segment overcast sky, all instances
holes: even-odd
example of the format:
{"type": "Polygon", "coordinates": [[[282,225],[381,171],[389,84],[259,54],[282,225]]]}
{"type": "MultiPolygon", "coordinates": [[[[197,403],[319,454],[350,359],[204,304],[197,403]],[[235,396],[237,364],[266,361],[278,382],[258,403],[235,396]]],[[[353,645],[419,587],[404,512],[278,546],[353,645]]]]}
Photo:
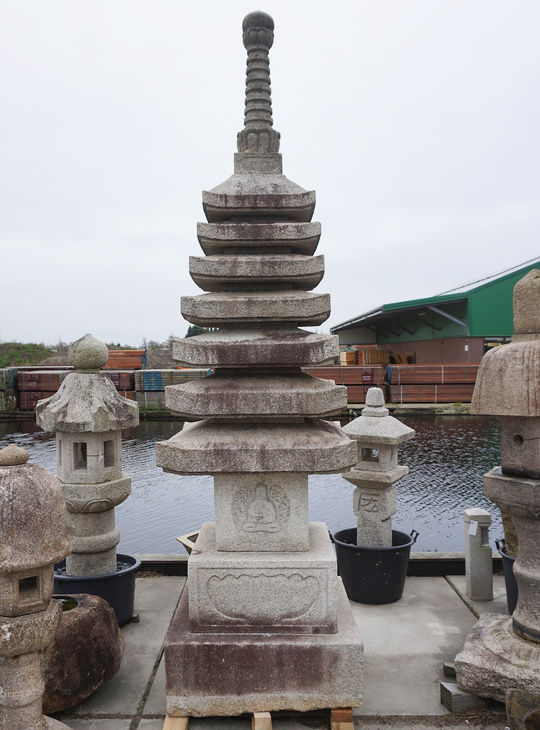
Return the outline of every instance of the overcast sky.
{"type": "Polygon", "coordinates": [[[281,133],[285,175],[318,195],[314,219],[322,222],[323,234],[318,252],[326,255],[326,275],[318,289],[332,294],[332,316],[321,330],[387,302],[429,296],[540,256],[540,2],[536,0],[308,0],[267,0],[259,5],[243,0],[0,0],[0,339],[52,343],[73,340],[88,332],[107,342],[137,345],[145,338],[163,341],[172,333],[183,337],[189,324],[180,315],[180,295],[201,293],[188,276],[188,255],[200,255],[195,223],[204,220],[200,195],[231,175],[237,134],[243,125],[245,52],[240,35],[243,16],[259,8],[274,16],[276,38],[270,55],[275,128],[281,133]]]}

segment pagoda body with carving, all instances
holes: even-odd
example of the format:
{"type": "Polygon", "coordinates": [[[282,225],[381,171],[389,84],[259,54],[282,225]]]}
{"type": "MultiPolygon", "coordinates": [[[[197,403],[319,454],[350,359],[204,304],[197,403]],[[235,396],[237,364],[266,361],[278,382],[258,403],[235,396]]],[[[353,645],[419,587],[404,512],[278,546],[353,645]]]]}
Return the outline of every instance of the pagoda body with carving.
{"type": "Polygon", "coordinates": [[[283,176],[278,134],[272,126],[268,53],[273,41],[273,20],[260,11],[245,17],[242,36],[248,52],[245,127],[239,135],[233,176],[202,196],[207,223],[198,224],[198,239],[206,257],[190,257],[191,278],[207,293],[182,299],[182,313],[189,322],[217,330],[175,342],[175,357],[182,365],[214,367],[211,377],[166,389],[166,407],[190,421],[176,437],[156,445],[158,466],[177,474],[210,474],[214,476],[215,523],[204,523],[188,563],[188,584],[168,634],[165,651],[169,716],[234,714],[268,710],[360,706],[362,688],[362,644],[336,570],[335,556],[324,524],[308,522],[308,473],[340,473],[356,463],[356,445],[342,433],[339,424],[321,419],[341,412],[346,404],[346,388],[302,374],[301,367],[333,363],[338,355],[337,337],[314,334],[299,327],[321,325],[330,313],[329,295],[312,292],[323,276],[323,256],[313,256],[320,237],[320,224],[311,222],[316,193],[305,190],[283,176]]]}

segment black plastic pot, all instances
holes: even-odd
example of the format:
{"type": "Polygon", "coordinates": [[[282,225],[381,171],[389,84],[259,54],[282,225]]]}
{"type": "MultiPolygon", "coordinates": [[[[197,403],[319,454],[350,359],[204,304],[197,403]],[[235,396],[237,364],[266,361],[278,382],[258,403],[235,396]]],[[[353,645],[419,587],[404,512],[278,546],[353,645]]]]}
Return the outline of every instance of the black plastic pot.
{"type": "MultiPolygon", "coordinates": [[[[136,556],[117,554],[117,560],[122,563],[126,563],[130,566],[114,573],[97,576],[83,576],[55,575],[54,582],[54,592],[72,594],[85,593],[98,596],[107,601],[114,609],[119,626],[125,625],[133,615],[134,605],[135,579],[136,573],[142,563],[136,556]]],[[[55,569],[65,567],[65,560],[55,565],[55,569]]]]}
{"type": "Polygon", "coordinates": [[[400,600],[403,594],[411,547],[416,541],[418,533],[413,530],[410,536],[403,532],[392,530],[392,547],[384,548],[361,547],[356,544],[357,536],[357,528],[352,528],[339,531],[333,536],[336,551],[339,574],[343,581],[349,599],[360,603],[371,604],[388,604],[400,600]]]}
{"type": "Polygon", "coordinates": [[[514,575],[514,564],[516,559],[507,554],[506,550],[505,539],[495,540],[497,549],[502,559],[506,590],[508,611],[509,615],[512,615],[516,607],[518,598],[518,588],[517,581],[514,575]]]}

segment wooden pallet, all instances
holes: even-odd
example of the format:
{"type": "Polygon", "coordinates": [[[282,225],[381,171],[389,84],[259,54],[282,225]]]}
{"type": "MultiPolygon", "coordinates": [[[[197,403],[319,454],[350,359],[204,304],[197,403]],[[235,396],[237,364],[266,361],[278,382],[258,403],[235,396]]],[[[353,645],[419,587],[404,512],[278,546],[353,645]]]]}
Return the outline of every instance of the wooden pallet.
{"type": "MultiPolygon", "coordinates": [[[[330,716],[330,724],[331,730],[353,730],[353,713],[351,708],[345,708],[341,709],[332,709],[330,716]]],[[[256,712],[252,714],[252,730],[272,730],[272,718],[270,712],[256,712]]],[[[162,730],[188,730],[189,717],[171,717],[167,716],[162,730]]]]}

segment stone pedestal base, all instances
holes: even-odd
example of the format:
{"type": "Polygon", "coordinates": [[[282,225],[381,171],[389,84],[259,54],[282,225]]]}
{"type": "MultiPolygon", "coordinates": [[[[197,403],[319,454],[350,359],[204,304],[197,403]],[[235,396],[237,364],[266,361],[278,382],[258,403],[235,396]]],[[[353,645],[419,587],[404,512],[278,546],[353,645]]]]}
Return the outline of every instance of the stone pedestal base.
{"type": "Polygon", "coordinates": [[[334,633],[337,627],[336,598],[337,569],[335,556],[325,523],[309,523],[309,552],[228,552],[217,550],[215,523],[204,523],[188,564],[190,630],[199,633],[291,633],[334,633]]]}
{"type": "Polygon", "coordinates": [[[333,634],[302,635],[240,634],[194,634],[189,632],[188,595],[185,589],[168,633],[165,646],[167,712],[169,716],[218,716],[288,709],[302,711],[317,709],[361,706],[363,683],[363,646],[343,586],[339,580],[338,591],[338,632],[333,634]]]}
{"type": "Polygon", "coordinates": [[[463,651],[456,656],[455,663],[458,686],[463,690],[505,702],[505,689],[516,688],[536,693],[540,693],[540,644],[518,637],[512,628],[512,617],[497,614],[483,614],[475,625],[466,640],[463,651]]]}

